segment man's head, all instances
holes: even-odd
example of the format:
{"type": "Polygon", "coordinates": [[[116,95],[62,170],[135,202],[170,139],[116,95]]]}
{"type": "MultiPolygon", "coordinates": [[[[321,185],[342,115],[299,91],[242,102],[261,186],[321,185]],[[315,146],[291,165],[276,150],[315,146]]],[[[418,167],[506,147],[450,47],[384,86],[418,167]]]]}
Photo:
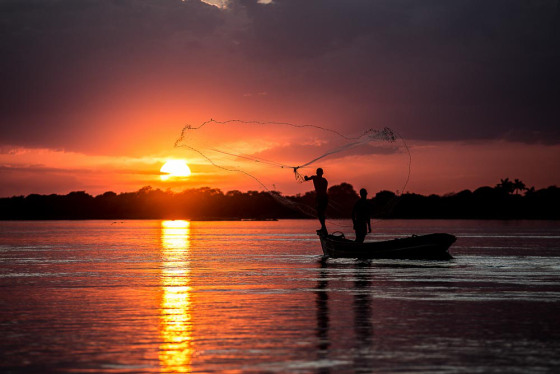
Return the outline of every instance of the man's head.
{"type": "Polygon", "coordinates": [[[361,197],[363,198],[367,198],[367,194],[368,194],[367,190],[365,188],[361,188],[359,192],[361,197]]]}
{"type": "Polygon", "coordinates": [[[318,176],[322,176],[323,174],[323,170],[322,168],[318,168],[316,171],[316,173],[318,176]]]}

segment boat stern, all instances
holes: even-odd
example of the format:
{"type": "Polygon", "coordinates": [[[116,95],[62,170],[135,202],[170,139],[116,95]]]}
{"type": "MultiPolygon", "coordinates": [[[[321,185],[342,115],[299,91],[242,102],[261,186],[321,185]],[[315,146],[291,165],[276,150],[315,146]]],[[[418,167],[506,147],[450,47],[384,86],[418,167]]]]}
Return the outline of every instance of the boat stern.
{"type": "Polygon", "coordinates": [[[320,240],[321,245],[322,249],[324,255],[329,256],[329,249],[327,237],[328,234],[321,230],[317,230],[317,234],[320,240]]]}

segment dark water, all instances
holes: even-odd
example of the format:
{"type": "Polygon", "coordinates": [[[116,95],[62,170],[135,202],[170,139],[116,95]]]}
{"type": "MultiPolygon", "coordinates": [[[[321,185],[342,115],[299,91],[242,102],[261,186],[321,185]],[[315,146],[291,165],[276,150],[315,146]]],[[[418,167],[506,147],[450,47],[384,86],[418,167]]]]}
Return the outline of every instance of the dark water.
{"type": "Polygon", "coordinates": [[[322,259],[314,221],[249,222],[61,221],[57,222],[0,222],[0,372],[67,372],[92,373],[145,372],[255,372],[334,373],[349,372],[516,373],[560,371],[560,222],[436,221],[379,221],[374,226],[374,241],[418,233],[450,232],[459,238],[450,251],[456,259],[444,262],[381,260],[366,261],[322,259]]]}

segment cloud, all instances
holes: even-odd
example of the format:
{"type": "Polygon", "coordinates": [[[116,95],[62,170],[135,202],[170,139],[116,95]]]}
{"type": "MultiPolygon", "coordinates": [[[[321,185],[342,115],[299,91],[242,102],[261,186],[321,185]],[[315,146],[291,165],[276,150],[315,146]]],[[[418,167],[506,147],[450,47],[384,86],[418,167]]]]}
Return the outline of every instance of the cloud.
{"type": "Polygon", "coordinates": [[[99,193],[109,190],[125,191],[135,189],[145,185],[152,185],[161,184],[159,169],[166,158],[157,156],[137,158],[131,157],[94,156],[73,152],[67,152],[59,150],[16,147],[5,147],[0,147],[0,179],[3,183],[0,187],[0,196],[7,196],[34,193],[52,193],[67,192],[75,190],[86,190],[91,193],[99,193]]]}
{"type": "MultiPolygon", "coordinates": [[[[328,144],[321,144],[319,145],[293,145],[276,147],[260,152],[249,155],[252,158],[272,161],[273,160],[280,160],[279,163],[283,163],[289,160],[296,166],[304,164],[321,156],[326,155],[322,162],[326,160],[332,161],[354,156],[390,155],[406,151],[398,146],[393,144],[381,145],[365,144],[347,149],[339,152],[328,155],[334,149],[332,145],[328,144]]],[[[240,163],[245,160],[239,159],[240,163]]]]}
{"type": "MultiPolygon", "coordinates": [[[[550,137],[539,137],[540,141],[560,141],[556,125],[560,119],[560,110],[555,103],[559,98],[560,73],[556,67],[560,64],[560,39],[557,31],[558,13],[553,2],[506,1],[488,2],[389,1],[369,2],[310,2],[287,1],[269,8],[252,7],[250,13],[254,37],[248,53],[288,72],[283,78],[286,89],[302,93],[297,97],[315,97],[320,91],[323,101],[338,103],[337,123],[347,118],[352,122],[378,121],[401,130],[411,137],[422,139],[483,139],[504,137],[513,128],[537,129],[550,137]]],[[[311,103],[310,110],[318,110],[311,103]]]]}
{"type": "Polygon", "coordinates": [[[222,9],[226,9],[228,7],[229,1],[230,0],[200,0],[203,2],[210,5],[215,6],[222,9]]]}
{"type": "Polygon", "coordinates": [[[352,131],[370,127],[394,127],[409,138],[429,140],[492,139],[504,138],[527,142],[560,143],[560,90],[560,44],[559,7],[552,1],[509,0],[505,1],[421,1],[293,0],[273,1],[237,0],[212,2],[167,0],[74,1],[70,0],[0,1],[1,58],[0,63],[0,139],[3,144],[52,147],[91,152],[124,152],[123,142],[131,141],[140,149],[148,147],[150,139],[137,140],[132,132],[166,131],[170,134],[184,122],[214,118],[255,118],[317,124],[352,131]]]}
{"type": "Polygon", "coordinates": [[[0,77],[3,83],[0,89],[1,134],[4,143],[72,147],[72,141],[85,131],[93,133],[104,124],[98,114],[105,112],[119,115],[128,106],[137,108],[139,99],[152,97],[148,90],[177,91],[170,83],[181,73],[196,70],[210,59],[204,52],[205,46],[211,45],[216,28],[224,21],[220,10],[199,2],[161,1],[119,1],[109,2],[85,1],[75,2],[70,0],[37,2],[25,1],[1,2],[0,28],[3,35],[0,45],[3,57],[0,63],[0,77]]]}

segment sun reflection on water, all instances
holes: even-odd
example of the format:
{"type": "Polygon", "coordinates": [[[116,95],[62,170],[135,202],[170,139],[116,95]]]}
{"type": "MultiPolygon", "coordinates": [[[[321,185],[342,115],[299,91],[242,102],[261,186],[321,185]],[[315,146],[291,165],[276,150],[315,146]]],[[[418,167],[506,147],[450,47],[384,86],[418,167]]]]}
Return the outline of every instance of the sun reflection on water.
{"type": "Polygon", "coordinates": [[[162,260],[162,271],[161,278],[163,294],[160,312],[160,334],[163,342],[160,346],[159,357],[162,372],[176,372],[185,373],[191,372],[191,362],[193,350],[192,339],[191,293],[190,280],[189,243],[190,229],[190,221],[162,221],[161,226],[162,260]]]}

